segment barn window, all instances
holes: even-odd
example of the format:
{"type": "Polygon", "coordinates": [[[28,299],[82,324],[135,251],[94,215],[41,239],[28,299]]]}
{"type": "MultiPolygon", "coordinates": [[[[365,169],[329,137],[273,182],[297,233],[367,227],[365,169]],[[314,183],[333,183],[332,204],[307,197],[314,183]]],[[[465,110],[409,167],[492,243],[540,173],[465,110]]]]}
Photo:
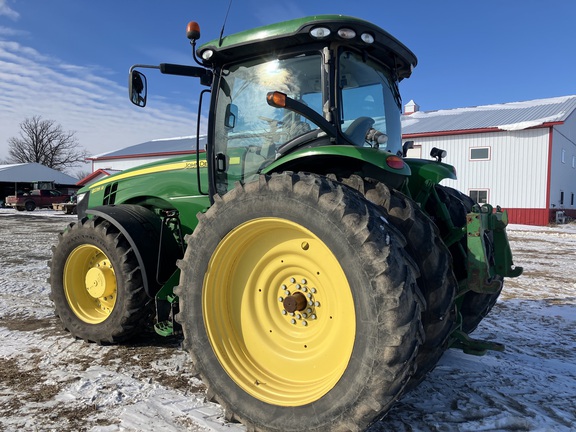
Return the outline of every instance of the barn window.
{"type": "Polygon", "coordinates": [[[416,158],[421,159],[422,157],[422,146],[420,145],[414,145],[412,148],[408,149],[406,157],[411,158],[416,158]]]}
{"type": "Polygon", "coordinates": [[[469,192],[469,196],[476,202],[480,204],[484,204],[488,203],[488,190],[470,190],[469,192]]]}
{"type": "Polygon", "coordinates": [[[572,159],[572,168],[576,168],[576,156],[573,156],[572,159]]]}
{"type": "Polygon", "coordinates": [[[469,155],[470,160],[489,160],[490,158],[490,147],[472,147],[474,148],[470,148],[470,152],[469,155]]]}
{"type": "Polygon", "coordinates": [[[564,163],[565,163],[565,149],[562,149],[561,156],[561,162],[564,163]]]}
{"type": "Polygon", "coordinates": [[[560,193],[560,205],[564,205],[564,193],[562,190],[560,193]]]}
{"type": "Polygon", "coordinates": [[[569,205],[573,206],[574,204],[574,193],[571,193],[571,204],[569,205]]]}

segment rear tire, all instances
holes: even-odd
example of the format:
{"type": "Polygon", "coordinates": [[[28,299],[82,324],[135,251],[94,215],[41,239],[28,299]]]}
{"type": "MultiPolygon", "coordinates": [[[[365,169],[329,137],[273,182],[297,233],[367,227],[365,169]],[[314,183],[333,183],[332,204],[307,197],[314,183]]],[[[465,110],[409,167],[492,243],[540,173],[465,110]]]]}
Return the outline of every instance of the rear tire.
{"type": "Polygon", "coordinates": [[[152,302],[144,291],[141,272],[134,253],[124,235],[110,223],[100,218],[86,219],[73,223],[59,236],[59,243],[52,248],[53,255],[50,264],[51,299],[54,303],[56,315],[60,318],[65,329],[77,338],[99,343],[115,343],[128,339],[142,329],[142,321],[150,317],[152,302]]]}
{"type": "Polygon", "coordinates": [[[448,339],[456,323],[456,313],[454,299],[458,284],[452,270],[452,259],[449,251],[444,244],[435,225],[413,201],[398,191],[389,188],[384,184],[372,179],[363,179],[357,175],[340,181],[360,192],[369,200],[381,208],[386,215],[386,219],[407,238],[406,251],[416,263],[420,273],[416,282],[426,301],[427,307],[422,313],[422,323],[425,330],[426,338],[417,355],[417,370],[410,383],[409,388],[415,388],[436,365],[448,346],[448,339]]]}
{"type": "Polygon", "coordinates": [[[25,203],[25,207],[26,211],[34,211],[36,207],[36,205],[34,201],[28,201],[25,203]]]}
{"type": "MultiPolygon", "coordinates": [[[[495,304],[501,292],[503,284],[503,277],[497,276],[500,282],[502,282],[500,289],[495,293],[489,294],[470,291],[465,293],[461,304],[460,311],[462,318],[462,330],[466,333],[472,333],[477,327],[483,319],[491,310],[495,304]]],[[[465,228],[467,223],[466,218],[467,214],[471,212],[473,206],[477,204],[472,198],[453,188],[438,185],[436,186],[438,194],[440,198],[448,208],[454,226],[465,228]]],[[[459,280],[467,278],[467,255],[461,251],[467,251],[467,239],[465,235],[459,242],[451,246],[452,253],[455,264],[455,269],[459,269],[457,276],[459,280]]],[[[489,257],[494,257],[493,245],[490,237],[485,237],[485,242],[489,257]]],[[[441,233],[443,229],[440,225],[441,233]]],[[[444,227],[444,232],[448,229],[444,227]]]]}
{"type": "Polygon", "coordinates": [[[214,205],[204,214],[199,214],[199,224],[188,241],[186,253],[179,265],[181,272],[180,284],[175,290],[180,299],[180,313],[176,316],[183,328],[185,349],[190,353],[196,368],[208,388],[208,397],[224,406],[228,419],[235,419],[247,424],[249,430],[278,431],[363,430],[377,417],[384,414],[401,394],[413,370],[416,354],[423,337],[420,318],[422,304],[411,262],[403,250],[403,239],[387,226],[382,214],[356,192],[337,183],[316,175],[284,173],[260,177],[254,182],[238,186],[221,198],[216,195],[214,205]],[[304,303],[291,312],[291,300],[304,303]]]}

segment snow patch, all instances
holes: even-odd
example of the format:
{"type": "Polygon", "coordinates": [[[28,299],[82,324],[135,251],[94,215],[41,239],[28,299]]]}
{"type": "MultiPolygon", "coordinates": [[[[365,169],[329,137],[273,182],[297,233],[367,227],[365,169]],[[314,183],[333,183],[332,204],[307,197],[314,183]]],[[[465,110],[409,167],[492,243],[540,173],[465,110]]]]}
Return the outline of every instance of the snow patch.
{"type": "MultiPolygon", "coordinates": [[[[206,400],[204,384],[194,377],[188,355],[180,347],[180,342],[149,335],[130,344],[118,346],[99,346],[75,340],[60,327],[49,298],[47,261],[51,258],[50,247],[57,241],[58,233],[76,218],[51,211],[17,212],[11,209],[0,209],[1,262],[0,285],[0,431],[42,430],[84,430],[94,432],[218,431],[236,432],[245,431],[245,426],[225,422],[223,408],[206,400]]],[[[418,388],[401,398],[384,419],[374,424],[368,431],[477,431],[488,430],[573,431],[576,420],[576,234],[576,223],[551,227],[510,225],[508,232],[516,264],[525,267],[523,276],[506,280],[500,300],[472,336],[504,343],[505,352],[489,352],[483,357],[470,356],[456,350],[448,350],[435,369],[418,388]]]]}
{"type": "Polygon", "coordinates": [[[543,124],[548,123],[559,121],[567,114],[563,111],[556,115],[544,118],[534,120],[515,123],[511,124],[501,125],[497,126],[499,129],[507,131],[515,131],[522,130],[543,125],[543,124]]]}

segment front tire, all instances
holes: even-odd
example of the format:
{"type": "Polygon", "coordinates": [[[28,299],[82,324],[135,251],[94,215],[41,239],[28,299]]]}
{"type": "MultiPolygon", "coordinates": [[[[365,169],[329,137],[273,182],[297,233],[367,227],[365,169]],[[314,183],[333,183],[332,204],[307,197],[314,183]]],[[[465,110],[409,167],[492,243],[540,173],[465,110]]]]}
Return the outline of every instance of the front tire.
{"type": "Polygon", "coordinates": [[[208,388],[208,396],[224,405],[227,418],[241,420],[250,429],[266,431],[329,430],[362,430],[388,409],[400,395],[413,370],[416,353],[423,338],[420,319],[421,303],[411,262],[404,252],[402,238],[388,228],[379,211],[354,191],[320,176],[284,173],[270,176],[260,176],[258,180],[236,188],[221,198],[199,219],[199,224],[190,238],[184,259],[180,262],[181,280],[175,291],[180,296],[180,312],[177,318],[183,328],[185,349],[190,352],[196,368],[208,388]]]}
{"type": "Polygon", "coordinates": [[[60,318],[65,329],[77,338],[99,343],[115,343],[128,339],[141,329],[141,322],[151,314],[151,301],[144,291],[141,272],[134,253],[125,237],[112,224],[100,218],[86,219],[73,223],[59,236],[59,243],[52,249],[53,254],[50,266],[51,299],[54,303],[56,315],[60,318]]]}

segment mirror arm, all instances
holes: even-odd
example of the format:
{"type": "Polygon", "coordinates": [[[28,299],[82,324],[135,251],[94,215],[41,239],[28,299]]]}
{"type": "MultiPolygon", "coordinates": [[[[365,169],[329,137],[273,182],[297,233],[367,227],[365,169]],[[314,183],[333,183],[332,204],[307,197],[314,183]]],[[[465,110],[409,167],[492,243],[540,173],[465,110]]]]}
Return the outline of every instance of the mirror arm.
{"type": "Polygon", "coordinates": [[[130,75],[132,75],[133,71],[138,68],[145,69],[160,69],[160,66],[153,65],[139,64],[134,64],[136,65],[132,65],[129,70],[130,75]]]}
{"type": "Polygon", "coordinates": [[[201,67],[183,65],[166,63],[163,63],[159,65],[160,72],[164,74],[182,76],[195,77],[200,78],[201,85],[210,85],[212,81],[212,71],[208,69],[201,67]]]}

